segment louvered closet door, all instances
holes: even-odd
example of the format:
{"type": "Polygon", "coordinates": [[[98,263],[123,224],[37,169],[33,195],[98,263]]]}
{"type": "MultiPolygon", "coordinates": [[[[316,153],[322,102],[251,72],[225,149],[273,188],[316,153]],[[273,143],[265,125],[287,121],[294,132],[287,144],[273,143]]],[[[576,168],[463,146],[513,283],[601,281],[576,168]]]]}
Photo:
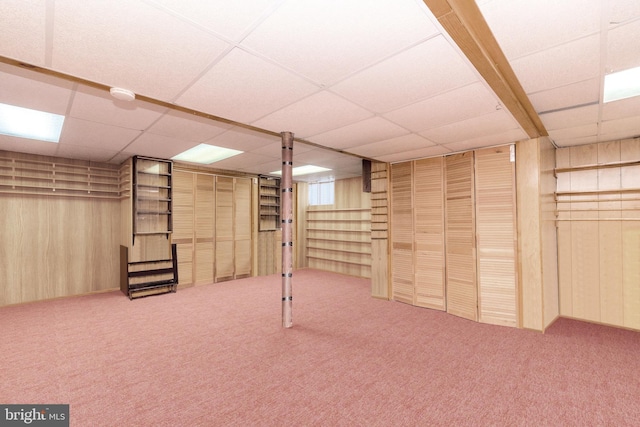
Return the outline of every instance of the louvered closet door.
{"type": "Polygon", "coordinates": [[[235,178],[234,191],[234,249],[235,253],[234,268],[234,278],[250,277],[251,273],[251,228],[251,191],[252,185],[250,179],[235,178]]]}
{"type": "Polygon", "coordinates": [[[473,151],[445,157],[446,218],[445,222],[446,236],[446,284],[447,312],[471,320],[477,321],[477,294],[476,271],[475,242],[474,197],[473,151]]]}
{"type": "Polygon", "coordinates": [[[215,222],[214,187],[214,178],[212,175],[196,174],[195,215],[195,280],[196,284],[201,284],[212,283],[214,278],[214,226],[215,222]]]}
{"type": "Polygon", "coordinates": [[[517,306],[516,241],[514,164],[510,160],[510,147],[506,146],[475,151],[475,197],[476,215],[478,298],[479,318],[480,322],[512,326],[517,326],[517,306]]]}
{"type": "Polygon", "coordinates": [[[187,285],[193,283],[193,262],[194,246],[193,242],[194,228],[194,173],[179,171],[174,170],[172,181],[172,194],[173,226],[172,243],[176,244],[178,263],[178,276],[180,285],[187,285]]]}
{"type": "Polygon", "coordinates": [[[394,300],[414,305],[413,258],[413,224],[412,201],[412,162],[391,165],[392,199],[392,294],[394,300]]]}
{"type": "Polygon", "coordinates": [[[234,273],[234,231],[233,222],[234,218],[233,213],[233,178],[217,176],[216,179],[216,225],[215,268],[215,282],[220,281],[233,279],[234,273]]]}
{"type": "Polygon", "coordinates": [[[415,305],[442,310],[446,310],[445,296],[444,206],[443,157],[414,161],[414,190],[413,194],[414,202],[415,273],[414,277],[415,285],[415,305]]]}

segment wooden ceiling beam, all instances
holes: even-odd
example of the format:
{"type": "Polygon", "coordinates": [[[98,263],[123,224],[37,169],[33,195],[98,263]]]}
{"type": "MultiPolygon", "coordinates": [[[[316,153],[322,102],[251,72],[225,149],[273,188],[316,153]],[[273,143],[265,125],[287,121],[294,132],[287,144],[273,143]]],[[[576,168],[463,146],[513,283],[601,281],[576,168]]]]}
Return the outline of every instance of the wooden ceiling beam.
{"type": "Polygon", "coordinates": [[[444,29],[458,46],[505,106],[531,139],[541,136],[548,136],[548,133],[515,74],[477,5],[474,0],[423,0],[444,29]]]}

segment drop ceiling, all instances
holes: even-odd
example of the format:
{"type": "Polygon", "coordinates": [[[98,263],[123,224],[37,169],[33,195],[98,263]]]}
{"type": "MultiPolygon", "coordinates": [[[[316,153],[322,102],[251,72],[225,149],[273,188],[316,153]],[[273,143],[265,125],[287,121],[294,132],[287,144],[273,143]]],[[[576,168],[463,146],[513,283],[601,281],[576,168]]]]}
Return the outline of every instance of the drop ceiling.
{"type": "Polygon", "coordinates": [[[244,151],[241,155],[210,165],[216,168],[266,175],[280,168],[280,131],[294,132],[294,167],[312,164],[333,169],[329,173],[296,178],[308,180],[359,176],[362,158],[394,162],[510,143],[546,134],[560,147],[640,136],[640,97],[603,104],[602,100],[604,74],[640,65],[640,3],[636,0],[444,0],[134,0],[3,0],[0,4],[0,102],[62,114],[67,117],[58,145],[0,135],[0,149],[118,164],[134,154],[169,158],[202,142],[244,151]],[[121,87],[137,93],[132,103],[111,98],[108,87],[121,87]]]}

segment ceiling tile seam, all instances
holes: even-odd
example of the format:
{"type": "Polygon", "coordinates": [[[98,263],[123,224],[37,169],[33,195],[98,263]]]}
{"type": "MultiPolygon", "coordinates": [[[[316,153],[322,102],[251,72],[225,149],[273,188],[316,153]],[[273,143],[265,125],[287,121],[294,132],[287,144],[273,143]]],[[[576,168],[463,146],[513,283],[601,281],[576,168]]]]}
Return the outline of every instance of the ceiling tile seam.
{"type": "Polygon", "coordinates": [[[600,49],[599,62],[600,60],[599,69],[600,73],[598,82],[599,86],[599,94],[598,105],[599,103],[597,122],[597,132],[598,138],[601,134],[602,130],[603,104],[602,100],[604,99],[604,77],[606,73],[608,39],[609,17],[606,12],[605,1],[602,1],[600,5],[601,9],[600,17],[601,19],[600,43],[599,45],[600,49]]]}
{"type": "Polygon", "coordinates": [[[442,35],[441,33],[434,33],[411,43],[383,57],[377,59],[368,64],[363,66],[358,69],[324,84],[325,88],[331,88],[359,74],[384,62],[408,51],[442,35]]]}
{"type": "Polygon", "coordinates": [[[45,46],[45,54],[44,63],[45,67],[52,67],[53,59],[53,43],[54,31],[55,9],[55,0],[46,0],[45,11],[45,32],[44,36],[45,46]]]}
{"type": "MultiPolygon", "coordinates": [[[[463,123],[468,122],[472,120],[480,119],[495,113],[495,111],[484,113],[470,117],[464,118],[466,119],[451,122],[447,124],[440,125],[434,128],[428,129],[418,132],[412,132],[418,134],[437,144],[438,145],[445,146],[446,144],[450,144],[450,142],[445,144],[436,142],[420,133],[424,132],[431,131],[447,127],[453,125],[457,123],[463,123]]],[[[510,115],[507,116],[513,119],[512,125],[513,123],[513,127],[503,129],[503,133],[507,131],[516,130],[523,130],[517,121],[510,115]]],[[[487,136],[497,135],[496,133],[490,134],[487,136]]],[[[462,140],[454,142],[460,142],[464,140],[462,140]]],[[[504,111],[508,113],[505,109],[504,111]]]]}
{"type": "Polygon", "coordinates": [[[525,58],[560,47],[594,36],[599,35],[601,31],[596,31],[569,39],[543,48],[528,52],[524,54],[511,57],[507,58],[510,62],[519,60],[525,58]]]}
{"type": "Polygon", "coordinates": [[[538,112],[538,115],[543,116],[541,115],[549,114],[566,111],[580,108],[599,104],[598,100],[594,101],[593,101],[585,103],[568,106],[544,111],[538,112]]]}

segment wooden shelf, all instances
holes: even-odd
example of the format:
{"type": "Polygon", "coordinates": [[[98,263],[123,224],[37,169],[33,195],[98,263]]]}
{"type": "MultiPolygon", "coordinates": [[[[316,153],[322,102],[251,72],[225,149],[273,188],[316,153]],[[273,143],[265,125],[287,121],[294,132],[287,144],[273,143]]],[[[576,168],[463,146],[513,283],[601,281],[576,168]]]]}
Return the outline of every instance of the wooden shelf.
{"type": "Polygon", "coordinates": [[[640,165],[640,160],[635,160],[631,161],[612,162],[604,164],[592,164],[570,167],[555,168],[555,173],[561,173],[581,171],[594,170],[610,168],[628,167],[640,165]]]}
{"type": "Polygon", "coordinates": [[[135,240],[135,235],[171,235],[173,222],[172,213],[172,172],[173,166],[172,161],[140,156],[134,156],[132,160],[132,178],[133,200],[132,205],[133,213],[132,232],[135,240]]]}
{"type": "Polygon", "coordinates": [[[259,210],[260,214],[259,231],[272,231],[280,229],[280,179],[262,176],[259,176],[259,210]]]}

